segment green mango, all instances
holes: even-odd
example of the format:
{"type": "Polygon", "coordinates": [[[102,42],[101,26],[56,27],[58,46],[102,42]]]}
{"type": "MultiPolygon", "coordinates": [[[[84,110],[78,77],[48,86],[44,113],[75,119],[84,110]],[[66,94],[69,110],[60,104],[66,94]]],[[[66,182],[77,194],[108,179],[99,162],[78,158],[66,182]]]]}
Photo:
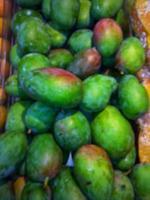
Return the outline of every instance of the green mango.
{"type": "Polygon", "coordinates": [[[121,71],[129,73],[134,74],[140,70],[144,64],[145,62],[146,57],[145,50],[141,41],[137,38],[132,36],[133,37],[129,37],[125,40],[124,40],[120,46],[119,51],[118,51],[116,59],[118,60],[118,68],[122,70],[121,71]]]}
{"type": "Polygon", "coordinates": [[[63,68],[67,68],[69,65],[73,60],[73,56],[70,51],[69,51],[66,49],[55,49],[51,51],[48,56],[50,61],[50,66],[63,68]]]}
{"type": "Polygon", "coordinates": [[[80,107],[84,110],[88,112],[97,112],[102,110],[106,107],[110,100],[110,98],[112,94],[117,88],[117,81],[112,77],[111,77],[104,75],[97,74],[89,77],[83,81],[83,97],[81,101],[80,107]]]}
{"type": "Polygon", "coordinates": [[[131,75],[125,75],[121,80],[120,84],[119,85],[118,97],[119,107],[123,113],[128,119],[132,119],[133,120],[139,117],[147,111],[148,111],[149,105],[149,100],[147,92],[143,85],[141,84],[135,76],[131,75]]]}
{"type": "Polygon", "coordinates": [[[122,171],[127,171],[131,169],[134,165],[136,160],[136,149],[134,145],[129,152],[124,158],[120,160],[115,164],[116,168],[121,170],[122,171]]]}
{"type": "Polygon", "coordinates": [[[30,182],[26,184],[21,195],[21,200],[51,200],[51,194],[48,192],[47,191],[41,184],[37,183],[32,183],[30,182]]]}
{"type": "Polygon", "coordinates": [[[135,165],[130,175],[131,181],[132,182],[135,193],[135,196],[137,200],[149,200],[150,198],[150,164],[148,163],[144,164],[139,164],[135,165]]]}
{"type": "Polygon", "coordinates": [[[70,108],[74,107],[78,105],[82,97],[82,83],[80,79],[71,73],[65,70],[58,68],[43,68],[45,69],[33,70],[30,74],[30,75],[25,81],[26,90],[25,90],[30,97],[36,100],[40,101],[49,105],[61,108],[70,108]]]}
{"type": "Polygon", "coordinates": [[[95,49],[97,48],[91,48],[82,51],[76,54],[72,63],[71,62],[68,68],[67,67],[68,71],[69,71],[73,73],[79,77],[83,79],[91,75],[97,73],[101,66],[101,56],[97,50],[95,49]]]}
{"type": "Polygon", "coordinates": [[[47,24],[46,25],[47,32],[49,35],[51,43],[51,47],[54,48],[59,48],[63,46],[64,46],[65,43],[67,39],[67,36],[53,27],[47,24]]]}
{"type": "Polygon", "coordinates": [[[60,29],[64,30],[68,30],[72,29],[75,24],[76,23],[79,11],[80,5],[78,0],[51,0],[51,16],[52,22],[56,23],[60,28],[60,29]]]}
{"type": "Polygon", "coordinates": [[[53,0],[43,0],[42,3],[42,12],[44,16],[46,19],[50,19],[51,17],[51,1],[53,0]]]}
{"type": "Polygon", "coordinates": [[[13,68],[17,69],[18,67],[18,65],[21,59],[21,57],[18,52],[18,45],[16,44],[13,46],[12,47],[10,51],[10,61],[12,65],[13,68]]]}
{"type": "Polygon", "coordinates": [[[26,135],[20,132],[8,132],[1,135],[0,136],[0,150],[1,154],[0,159],[0,179],[5,178],[11,175],[12,175],[16,168],[17,164],[18,164],[24,159],[27,149],[27,140],[26,135]]]}
{"type": "Polygon", "coordinates": [[[41,68],[48,67],[50,63],[48,58],[45,56],[41,54],[36,53],[33,53],[29,54],[23,57],[19,63],[18,69],[18,73],[19,87],[24,90],[26,90],[23,88],[26,88],[26,80],[28,80],[30,76],[30,72],[35,69],[39,69],[41,68]]]}
{"type": "Polygon", "coordinates": [[[99,145],[107,151],[110,157],[114,160],[119,160],[122,158],[124,158],[134,145],[134,133],[132,128],[130,124],[122,115],[118,109],[112,106],[107,106],[103,111],[99,113],[93,121],[92,124],[92,130],[93,142],[98,145],[99,145]]]}
{"type": "Polygon", "coordinates": [[[113,187],[114,175],[112,166],[106,152],[102,149],[101,148],[94,145],[84,145],[79,149],[75,155],[74,160],[74,173],[77,183],[89,200],[110,200],[112,192],[113,187]]]}
{"type": "Polygon", "coordinates": [[[123,3],[123,0],[118,0],[116,4],[116,1],[114,0],[92,0],[92,5],[91,10],[92,16],[95,20],[99,20],[101,18],[106,18],[113,17],[121,7],[123,3]]]}
{"type": "Polygon", "coordinates": [[[18,32],[20,28],[23,23],[24,22],[31,17],[36,17],[40,19],[42,19],[42,17],[39,12],[35,11],[36,10],[26,9],[22,9],[18,11],[14,14],[12,21],[11,27],[14,34],[17,35],[18,32]]]}
{"type": "Polygon", "coordinates": [[[69,39],[68,44],[69,47],[72,52],[77,53],[80,51],[82,51],[88,49],[92,47],[92,42],[93,32],[91,30],[87,29],[81,29],[79,30],[78,30],[74,32],[73,33],[69,39]]]}
{"type": "Polygon", "coordinates": [[[121,172],[119,171],[115,171],[115,176],[114,187],[112,195],[111,200],[134,200],[134,192],[133,187],[130,181],[130,179],[121,172]]]}
{"type": "Polygon", "coordinates": [[[31,102],[27,101],[19,101],[15,103],[9,108],[9,109],[6,122],[5,129],[7,131],[16,131],[25,132],[26,130],[25,124],[24,122],[24,118],[25,112],[27,109],[31,104],[31,102]]]}
{"type": "Polygon", "coordinates": [[[29,150],[27,155],[26,164],[26,170],[28,178],[31,180],[39,182],[44,182],[47,178],[51,179],[55,177],[61,168],[63,160],[63,154],[61,150],[54,140],[52,135],[50,134],[42,134],[35,137],[29,147],[29,150]]]}
{"type": "Polygon", "coordinates": [[[22,54],[33,53],[37,53],[46,54],[49,50],[51,46],[51,43],[50,38],[45,25],[43,21],[40,19],[35,17],[31,17],[21,24],[23,25],[21,25],[17,35],[17,40],[18,48],[24,53],[22,54]]]}
{"type": "Polygon", "coordinates": [[[56,111],[50,107],[40,102],[35,102],[27,109],[24,117],[24,121],[27,128],[29,129],[34,133],[44,133],[48,131],[52,128],[52,124],[54,120],[56,113],[56,111]]]}
{"type": "Polygon", "coordinates": [[[110,18],[106,18],[99,20],[95,25],[93,32],[93,41],[95,46],[103,57],[106,58],[106,57],[108,58],[114,56],[118,49],[119,49],[120,45],[123,40],[123,33],[121,28],[118,23],[114,20],[110,18]]]}
{"type": "Polygon", "coordinates": [[[19,90],[17,76],[15,73],[14,75],[12,75],[6,80],[5,85],[5,90],[7,93],[8,94],[12,96],[19,97],[20,96],[19,93],[20,91],[19,90]]]}
{"type": "Polygon", "coordinates": [[[75,151],[80,147],[85,144],[86,144],[90,143],[91,139],[91,132],[89,123],[85,116],[80,112],[78,111],[74,111],[70,112],[63,112],[59,113],[56,119],[56,121],[54,125],[54,135],[57,142],[61,147],[63,149],[67,151],[75,151]],[[84,128],[83,126],[84,123],[84,128]]]}
{"type": "Polygon", "coordinates": [[[7,93],[8,94],[11,96],[18,97],[22,99],[26,99],[28,98],[27,96],[22,89],[21,90],[18,84],[18,78],[16,74],[10,76],[9,77],[6,81],[5,84],[5,90],[7,93]]]}
{"type": "Polygon", "coordinates": [[[91,22],[91,14],[90,10],[91,12],[91,8],[92,2],[89,0],[80,0],[80,8],[78,17],[76,26],[78,27],[76,28],[85,28],[90,26],[91,22]]]}
{"type": "Polygon", "coordinates": [[[5,183],[1,183],[0,186],[0,200],[15,200],[14,194],[12,189],[12,185],[11,182],[7,182],[5,183]]]}
{"type": "Polygon", "coordinates": [[[24,8],[32,8],[36,6],[41,5],[39,4],[43,1],[41,0],[33,0],[35,1],[27,0],[14,0],[16,1],[18,5],[22,6],[24,8]]]}
{"type": "Polygon", "coordinates": [[[82,193],[76,183],[73,177],[69,168],[65,167],[60,171],[60,172],[56,178],[54,179],[52,187],[53,187],[53,199],[58,200],[87,200],[87,199],[82,193]]]}

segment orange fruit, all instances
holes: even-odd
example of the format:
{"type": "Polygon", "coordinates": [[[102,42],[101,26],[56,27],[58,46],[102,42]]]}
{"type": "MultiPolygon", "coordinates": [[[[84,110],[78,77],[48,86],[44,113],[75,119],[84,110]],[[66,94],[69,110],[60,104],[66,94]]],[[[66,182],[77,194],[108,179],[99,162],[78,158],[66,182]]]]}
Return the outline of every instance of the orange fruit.
{"type": "MultiPolygon", "coordinates": [[[[3,16],[10,19],[10,17],[12,16],[13,6],[13,2],[15,1],[9,0],[4,0],[4,9],[3,16]]],[[[2,1],[3,0],[1,0],[1,1],[2,1]]]]}
{"type": "Polygon", "coordinates": [[[0,85],[0,105],[4,104],[5,103],[7,99],[7,95],[4,89],[4,87],[3,89],[0,85]]]}
{"type": "Polygon", "coordinates": [[[4,13],[4,0],[1,0],[0,3],[0,16],[2,17],[4,13]]]}
{"type": "Polygon", "coordinates": [[[3,58],[8,57],[11,46],[10,42],[7,40],[1,37],[0,38],[0,58],[3,58]]]}
{"type": "Polygon", "coordinates": [[[14,183],[14,189],[16,200],[19,200],[21,196],[21,194],[24,188],[25,184],[25,178],[23,177],[19,177],[14,183]]]}
{"type": "Polygon", "coordinates": [[[0,17],[0,37],[3,37],[7,38],[10,34],[10,20],[9,20],[5,18],[0,17]]]}
{"type": "Polygon", "coordinates": [[[9,75],[10,73],[10,64],[4,59],[0,59],[0,80],[6,79],[9,75]]]}
{"type": "Polygon", "coordinates": [[[0,0],[0,17],[10,17],[11,16],[12,8],[12,0],[0,0]]]}
{"type": "Polygon", "coordinates": [[[7,110],[5,106],[1,105],[0,106],[0,131],[4,128],[6,120],[7,114],[7,110]]]}

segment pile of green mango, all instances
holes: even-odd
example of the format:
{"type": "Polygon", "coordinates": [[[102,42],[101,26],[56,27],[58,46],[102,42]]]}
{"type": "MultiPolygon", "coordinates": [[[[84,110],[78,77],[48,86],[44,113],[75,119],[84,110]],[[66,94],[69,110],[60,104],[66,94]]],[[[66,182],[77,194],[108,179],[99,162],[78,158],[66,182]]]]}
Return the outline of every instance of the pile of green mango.
{"type": "Polygon", "coordinates": [[[150,200],[150,164],[138,164],[136,141],[135,121],[149,110],[149,101],[147,92],[136,76],[137,72],[141,69],[145,62],[145,52],[141,42],[135,37],[130,34],[128,14],[128,7],[132,3],[124,0],[16,0],[18,8],[12,19],[12,30],[15,43],[10,52],[10,60],[14,73],[6,80],[5,90],[16,101],[9,107],[4,133],[0,135],[0,200],[129,200],[150,200]]]}

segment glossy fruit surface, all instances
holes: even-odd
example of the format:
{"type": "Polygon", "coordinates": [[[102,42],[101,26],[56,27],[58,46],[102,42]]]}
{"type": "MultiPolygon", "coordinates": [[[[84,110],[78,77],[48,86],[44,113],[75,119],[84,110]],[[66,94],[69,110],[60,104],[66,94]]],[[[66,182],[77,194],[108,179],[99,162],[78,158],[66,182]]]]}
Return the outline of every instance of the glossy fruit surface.
{"type": "Polygon", "coordinates": [[[67,36],[61,32],[59,31],[55,28],[47,24],[46,25],[46,29],[49,36],[50,37],[51,45],[52,48],[58,48],[63,47],[67,39],[67,36]]]}
{"type": "Polygon", "coordinates": [[[133,74],[137,72],[140,68],[141,69],[144,64],[145,60],[145,51],[140,40],[135,37],[130,37],[123,41],[120,47],[119,51],[117,55],[118,64],[120,65],[123,70],[133,74]]]}
{"type": "Polygon", "coordinates": [[[118,162],[116,165],[116,167],[122,171],[127,171],[131,169],[134,165],[136,161],[136,149],[134,145],[129,152],[124,158],[119,161],[118,162]]]}
{"type": "Polygon", "coordinates": [[[64,69],[68,67],[73,60],[74,58],[72,54],[69,50],[65,49],[53,49],[48,56],[50,61],[50,66],[64,68],[64,69]]]}
{"type": "Polygon", "coordinates": [[[69,39],[68,44],[69,47],[72,52],[77,53],[80,51],[82,51],[88,49],[92,47],[92,40],[93,32],[91,30],[87,29],[82,29],[75,31],[71,36],[69,39]],[[81,42],[78,42],[79,41],[81,42]]]}
{"type": "Polygon", "coordinates": [[[87,199],[80,190],[73,177],[69,168],[62,168],[62,169],[58,175],[55,179],[53,185],[53,198],[56,200],[71,200],[69,199],[76,200],[85,200],[87,199]]]}
{"type": "Polygon", "coordinates": [[[62,30],[68,30],[72,28],[75,24],[77,19],[79,7],[80,5],[78,0],[60,0],[62,1],[56,0],[52,0],[51,5],[51,16],[52,22],[56,23],[60,28],[62,30]]]}
{"type": "Polygon", "coordinates": [[[118,160],[122,158],[129,152],[132,147],[134,143],[134,134],[132,128],[130,124],[122,115],[118,109],[112,106],[107,106],[103,111],[99,113],[92,123],[92,134],[94,143],[104,148],[108,153],[110,157],[114,160],[118,160]]]}
{"type": "Polygon", "coordinates": [[[41,54],[35,53],[30,53],[32,54],[28,54],[23,57],[20,62],[18,68],[18,73],[19,87],[24,90],[25,90],[26,86],[25,82],[29,79],[30,73],[32,70],[39,69],[46,67],[50,66],[49,65],[49,59],[45,56],[41,54]]]}
{"type": "Polygon", "coordinates": [[[94,48],[89,48],[91,49],[84,50],[75,55],[74,60],[72,61],[67,69],[71,72],[75,74],[76,75],[81,78],[85,78],[99,71],[99,70],[101,66],[101,56],[98,51],[94,48]]]}
{"type": "Polygon", "coordinates": [[[24,117],[26,109],[31,105],[31,102],[27,101],[19,101],[15,103],[14,103],[9,109],[8,113],[5,127],[6,131],[14,131],[25,132],[26,130],[25,124],[24,121],[24,117]]]}
{"type": "Polygon", "coordinates": [[[14,68],[18,68],[18,65],[21,59],[21,55],[20,57],[18,50],[19,52],[18,47],[18,45],[16,44],[13,46],[12,47],[10,51],[10,61],[12,65],[14,68]]]}
{"type": "Polygon", "coordinates": [[[124,75],[120,83],[119,88],[118,96],[119,106],[124,115],[128,118],[133,120],[139,117],[143,114],[148,111],[149,105],[149,100],[148,95],[146,90],[143,86],[138,80],[135,76],[131,75],[124,75]]]}
{"type": "Polygon", "coordinates": [[[30,146],[29,149],[27,157],[26,166],[27,164],[27,175],[31,180],[39,182],[44,182],[46,178],[47,178],[51,179],[55,177],[60,170],[62,165],[63,159],[63,155],[61,150],[54,140],[52,135],[46,133],[46,134],[39,135],[35,137],[30,146]]]}
{"type": "Polygon", "coordinates": [[[52,124],[54,120],[56,113],[56,111],[50,107],[40,102],[35,102],[28,108],[25,114],[24,120],[26,127],[32,131],[34,133],[44,133],[52,129],[52,124]]]}
{"type": "Polygon", "coordinates": [[[107,76],[98,74],[89,77],[83,81],[83,97],[81,103],[81,108],[86,111],[89,112],[97,112],[102,110],[106,107],[110,100],[110,98],[112,94],[117,88],[117,84],[116,80],[112,77],[107,76]]]}
{"type": "Polygon", "coordinates": [[[131,176],[131,180],[134,188],[136,198],[139,200],[149,200],[150,196],[150,183],[149,185],[150,179],[150,164],[137,164],[133,169],[130,176],[131,176]]]}
{"type": "Polygon", "coordinates": [[[89,27],[89,26],[91,23],[91,8],[92,4],[90,0],[80,0],[80,8],[78,17],[77,22],[77,27],[80,28],[84,28],[89,27]]]}
{"type": "Polygon", "coordinates": [[[97,48],[101,54],[105,57],[109,57],[113,55],[118,49],[123,39],[123,35],[122,31],[120,27],[114,20],[110,18],[105,18],[107,19],[103,19],[97,22],[94,28],[94,36],[93,34],[94,43],[97,48]]]}
{"type": "Polygon", "coordinates": [[[26,135],[20,132],[9,132],[2,134],[0,137],[0,149],[1,153],[0,162],[0,179],[5,178],[14,173],[17,164],[18,164],[23,160],[27,150],[27,140],[26,135]]]}
{"type": "Polygon", "coordinates": [[[78,105],[82,97],[82,83],[80,79],[78,77],[71,73],[65,70],[58,68],[42,68],[44,69],[34,70],[30,73],[30,79],[27,78],[25,81],[26,88],[25,89],[28,95],[34,99],[49,104],[47,105],[63,108],[70,108],[74,107],[78,105]]]}
{"type": "Polygon", "coordinates": [[[17,34],[23,22],[25,22],[28,18],[29,20],[31,16],[34,17],[38,17],[36,18],[42,19],[42,16],[39,14],[40,13],[34,10],[28,9],[23,9],[18,11],[17,11],[13,17],[12,22],[12,29],[15,35],[16,34],[17,34]]]}
{"type": "Polygon", "coordinates": [[[109,200],[111,197],[113,187],[113,183],[114,175],[110,160],[109,159],[106,152],[101,148],[94,145],[84,145],[79,149],[75,155],[74,162],[74,172],[77,182],[81,189],[87,197],[88,199],[93,200],[109,200]]]}
{"type": "Polygon", "coordinates": [[[24,53],[22,54],[33,53],[39,53],[46,54],[50,48],[51,44],[50,42],[50,38],[46,30],[46,28],[44,24],[41,19],[35,17],[31,17],[28,19],[23,23],[22,24],[17,35],[17,41],[19,49],[24,53]]]}
{"type": "Polygon", "coordinates": [[[19,97],[21,99],[28,99],[28,97],[25,93],[19,86],[18,80],[18,76],[15,74],[14,74],[10,76],[9,77],[6,81],[5,84],[5,90],[7,93],[8,94],[14,97],[19,97]]]}
{"type": "Polygon", "coordinates": [[[85,144],[86,144],[90,143],[91,139],[91,134],[90,125],[88,121],[84,115],[81,112],[77,111],[78,112],[59,113],[56,119],[56,121],[54,125],[54,132],[55,138],[58,143],[62,148],[63,149],[67,151],[75,151],[80,147],[85,144]],[[84,123],[84,128],[83,126],[84,123]]]}
{"type": "Polygon", "coordinates": [[[23,191],[21,196],[21,200],[33,200],[31,199],[38,200],[51,200],[51,196],[49,196],[46,190],[42,185],[37,183],[32,183],[30,182],[26,184],[23,191]]]}
{"type": "Polygon", "coordinates": [[[116,13],[121,7],[123,3],[123,0],[118,0],[117,2],[117,4],[115,0],[106,0],[108,1],[102,0],[93,0],[92,3],[92,10],[91,8],[92,16],[97,20],[99,20],[101,18],[105,18],[114,16],[116,13]]]}

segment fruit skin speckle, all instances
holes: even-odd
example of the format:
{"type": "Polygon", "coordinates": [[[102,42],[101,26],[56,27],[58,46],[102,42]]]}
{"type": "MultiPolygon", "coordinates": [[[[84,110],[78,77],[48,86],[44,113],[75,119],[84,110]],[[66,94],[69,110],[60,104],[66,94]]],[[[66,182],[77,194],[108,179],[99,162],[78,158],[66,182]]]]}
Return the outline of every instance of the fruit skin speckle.
{"type": "Polygon", "coordinates": [[[87,197],[88,199],[93,200],[106,200],[110,199],[112,192],[113,187],[114,175],[111,163],[109,158],[106,152],[101,148],[95,145],[84,145],[77,151],[74,157],[74,174],[77,182],[79,186],[84,193],[87,197]]]}
{"type": "Polygon", "coordinates": [[[93,37],[94,43],[99,52],[105,57],[109,57],[113,55],[118,49],[123,39],[123,35],[122,31],[120,27],[113,19],[107,18],[105,19],[101,19],[103,20],[98,21],[94,28],[94,32],[93,37]]]}
{"type": "Polygon", "coordinates": [[[134,190],[130,180],[127,176],[120,171],[115,171],[114,190],[113,188],[112,198],[110,199],[115,200],[133,200],[134,198],[134,190]]]}

